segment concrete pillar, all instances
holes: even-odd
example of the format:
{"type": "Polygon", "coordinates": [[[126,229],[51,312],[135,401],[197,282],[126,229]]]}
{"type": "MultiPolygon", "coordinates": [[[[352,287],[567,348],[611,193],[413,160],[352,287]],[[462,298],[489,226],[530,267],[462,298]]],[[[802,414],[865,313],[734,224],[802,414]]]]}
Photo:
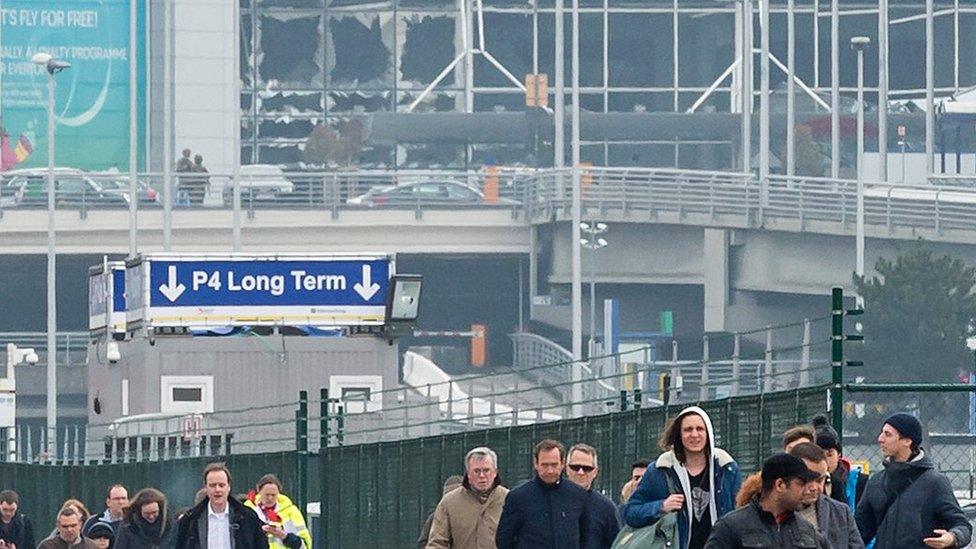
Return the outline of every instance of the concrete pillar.
{"type": "Polygon", "coordinates": [[[721,332],[726,330],[727,323],[726,319],[728,306],[729,284],[729,234],[727,230],[719,229],[704,229],[703,262],[704,294],[704,332],[721,332]]]}

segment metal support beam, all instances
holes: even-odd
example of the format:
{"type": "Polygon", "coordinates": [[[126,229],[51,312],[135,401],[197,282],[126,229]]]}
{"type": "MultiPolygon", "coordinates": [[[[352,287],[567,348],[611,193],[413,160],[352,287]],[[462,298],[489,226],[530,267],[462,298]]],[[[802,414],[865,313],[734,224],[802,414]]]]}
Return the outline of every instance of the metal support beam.
{"type": "Polygon", "coordinates": [[[770,71],[769,50],[770,46],[769,9],[770,0],[759,0],[760,16],[760,40],[761,44],[760,65],[760,157],[759,177],[760,181],[760,220],[764,208],[768,201],[768,180],[770,172],[770,71]]]}
{"type": "Polygon", "coordinates": [[[926,0],[926,17],[925,21],[926,47],[926,92],[925,135],[926,175],[931,176],[934,172],[934,134],[935,130],[934,75],[935,54],[934,49],[934,0],[926,0]]]}
{"type": "Polygon", "coordinates": [[[839,0],[831,0],[831,34],[830,38],[831,50],[831,147],[831,177],[838,178],[840,169],[840,84],[839,35],[839,0]]]}
{"type": "Polygon", "coordinates": [[[572,369],[572,388],[573,416],[579,416],[581,411],[582,391],[582,296],[581,233],[582,211],[582,196],[580,166],[580,100],[579,77],[579,0],[573,0],[572,29],[572,143],[572,251],[572,350],[574,362],[572,369]]]}
{"type": "Polygon", "coordinates": [[[878,58],[879,62],[878,71],[878,142],[880,169],[880,178],[883,182],[888,180],[887,151],[887,133],[888,97],[888,62],[889,58],[888,43],[888,0],[879,0],[878,35],[878,58]]]}
{"type": "Polygon", "coordinates": [[[795,175],[796,158],[795,151],[795,38],[795,0],[788,0],[787,7],[787,105],[786,144],[786,175],[791,176],[795,175]]]}

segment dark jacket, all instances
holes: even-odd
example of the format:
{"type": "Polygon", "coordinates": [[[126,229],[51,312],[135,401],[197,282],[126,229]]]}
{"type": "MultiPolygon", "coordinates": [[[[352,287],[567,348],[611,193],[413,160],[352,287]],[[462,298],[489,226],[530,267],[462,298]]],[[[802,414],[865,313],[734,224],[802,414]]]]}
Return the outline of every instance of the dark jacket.
{"type": "MultiPolygon", "coordinates": [[[[637,528],[652,524],[663,515],[661,507],[664,501],[670,494],[667,478],[676,489],[681,489],[687,502],[691,501],[690,490],[684,489],[675,467],[677,461],[672,450],[660,455],[654,466],[648,468],[638,486],[624,508],[624,517],[627,524],[632,527],[637,528]]],[[[735,497],[741,487],[741,474],[736,463],[729,454],[716,447],[713,451],[714,491],[716,509],[715,521],[735,510],[735,497]]],[[[679,548],[684,549],[690,542],[690,506],[686,505],[681,509],[681,518],[678,522],[679,538],[679,548]]]]}
{"type": "Polygon", "coordinates": [[[9,524],[4,524],[2,529],[6,534],[0,533],[0,539],[3,539],[7,544],[12,543],[16,545],[17,549],[35,549],[37,546],[34,535],[33,527],[30,519],[18,511],[14,516],[9,524]]]}
{"type": "Polygon", "coordinates": [[[588,513],[589,494],[582,488],[565,478],[550,486],[536,476],[508,493],[497,528],[495,540],[498,549],[579,549],[590,545],[590,531],[588,513]]]}
{"type": "Polygon", "coordinates": [[[591,489],[588,493],[589,497],[588,507],[589,511],[588,520],[593,548],[609,549],[613,543],[620,529],[616,507],[612,501],[602,494],[591,489]]]}
{"type": "MultiPolygon", "coordinates": [[[[246,507],[234,498],[228,498],[231,532],[231,542],[234,549],[268,549],[268,542],[267,535],[261,529],[262,523],[254,511],[246,507]]],[[[208,549],[207,542],[207,530],[209,497],[205,499],[185,514],[178,523],[174,549],[208,549]]]]}
{"type": "Polygon", "coordinates": [[[816,504],[817,519],[819,532],[826,537],[833,549],[861,549],[865,547],[854,519],[853,513],[846,503],[836,501],[829,497],[822,495],[818,500],[816,504]]]}
{"type": "Polygon", "coordinates": [[[156,528],[145,521],[138,512],[132,514],[129,521],[124,523],[119,529],[115,542],[114,549],[167,549],[173,546],[175,539],[176,522],[166,515],[165,510],[162,510],[157,522],[161,527],[156,528]]]}
{"type": "Polygon", "coordinates": [[[118,532],[124,522],[124,518],[116,519],[112,519],[108,508],[101,514],[90,516],[85,522],[82,528],[82,532],[87,532],[89,528],[97,522],[101,521],[110,524],[110,525],[117,536],[118,532]]]}
{"type": "Polygon", "coordinates": [[[926,548],[922,540],[927,537],[933,537],[933,529],[943,529],[951,532],[955,535],[958,547],[965,547],[971,540],[972,528],[956,499],[948,479],[936,469],[931,460],[922,452],[911,461],[903,463],[884,462],[884,469],[870,478],[855,514],[857,524],[865,543],[876,538],[876,549],[926,548]]]}
{"type": "Polygon", "coordinates": [[[757,497],[747,505],[727,515],[714,525],[704,549],[732,549],[750,547],[765,547],[781,549],[801,548],[806,549],[832,549],[826,538],[815,531],[812,525],[792,514],[781,523],[777,524],[775,517],[761,508],[757,497]]]}

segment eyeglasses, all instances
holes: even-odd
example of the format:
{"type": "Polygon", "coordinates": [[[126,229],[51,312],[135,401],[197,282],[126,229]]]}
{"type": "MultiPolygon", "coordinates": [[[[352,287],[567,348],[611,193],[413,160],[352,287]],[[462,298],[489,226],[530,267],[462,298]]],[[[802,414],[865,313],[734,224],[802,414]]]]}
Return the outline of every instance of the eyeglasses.
{"type": "Polygon", "coordinates": [[[476,476],[487,476],[491,474],[492,470],[493,469],[483,468],[476,468],[469,471],[476,476]]]}
{"type": "Polygon", "coordinates": [[[587,473],[592,472],[595,468],[594,466],[579,464],[570,464],[566,467],[578,473],[580,472],[587,473]]]}

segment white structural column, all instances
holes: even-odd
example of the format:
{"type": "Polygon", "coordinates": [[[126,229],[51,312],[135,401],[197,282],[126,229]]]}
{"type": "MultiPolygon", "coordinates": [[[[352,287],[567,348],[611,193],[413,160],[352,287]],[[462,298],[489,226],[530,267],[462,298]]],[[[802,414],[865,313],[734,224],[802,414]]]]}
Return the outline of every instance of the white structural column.
{"type": "Polygon", "coordinates": [[[840,165],[840,85],[839,34],[839,0],[831,0],[831,33],[830,37],[831,49],[831,152],[831,177],[835,178],[839,177],[840,165]]]}
{"type": "Polygon", "coordinates": [[[759,0],[760,16],[760,46],[761,50],[760,57],[760,152],[760,218],[768,200],[768,179],[770,172],[770,76],[769,46],[770,48],[769,7],[770,0],[759,0]]]}
{"type": "MultiPolygon", "coordinates": [[[[565,163],[564,152],[565,152],[564,133],[565,96],[564,53],[564,0],[555,0],[554,45],[555,81],[554,114],[554,137],[553,141],[554,153],[553,163],[556,168],[564,167],[565,163]]],[[[560,185],[560,193],[563,190],[560,185]]]]}
{"type": "Polygon", "coordinates": [[[795,175],[796,160],[795,141],[795,128],[796,124],[795,111],[795,19],[794,11],[795,7],[795,0],[788,0],[787,8],[787,103],[786,144],[786,175],[791,176],[795,175]]]}
{"type": "Polygon", "coordinates": [[[174,189],[172,181],[173,147],[173,30],[172,19],[173,15],[172,4],[175,0],[162,0],[164,6],[163,13],[164,20],[163,41],[163,140],[162,169],[163,181],[162,198],[163,202],[162,239],[163,251],[170,251],[172,243],[172,210],[174,189]]]}
{"type": "Polygon", "coordinates": [[[934,0],[926,0],[925,24],[926,46],[926,84],[925,147],[927,176],[935,173],[934,156],[935,108],[934,95],[934,66],[935,62],[934,45],[934,0]]]}
{"type": "Polygon", "coordinates": [[[572,369],[573,386],[571,392],[574,416],[580,415],[581,409],[579,404],[583,398],[582,383],[582,280],[581,250],[582,197],[580,163],[580,100],[579,77],[580,62],[579,57],[579,0],[573,0],[572,27],[572,179],[572,300],[572,350],[574,361],[572,369]]]}
{"type": "Polygon", "coordinates": [[[751,117],[753,98],[752,90],[753,84],[753,38],[752,25],[753,15],[752,0],[742,0],[741,28],[742,46],[741,61],[741,106],[742,110],[741,133],[742,172],[751,172],[751,158],[752,154],[751,145],[752,128],[751,117]]]}
{"type": "Polygon", "coordinates": [[[888,61],[889,57],[888,44],[888,29],[889,25],[888,0],[879,0],[878,35],[878,58],[879,62],[878,71],[878,137],[880,176],[881,181],[888,181],[887,150],[887,141],[888,91],[888,61]]]}
{"type": "Polygon", "coordinates": [[[129,192],[130,199],[129,208],[129,257],[135,256],[138,248],[137,235],[138,216],[137,212],[138,204],[137,162],[138,134],[137,116],[138,102],[137,92],[138,82],[137,16],[137,2],[133,1],[130,3],[129,18],[129,50],[128,54],[129,70],[129,192]]]}

